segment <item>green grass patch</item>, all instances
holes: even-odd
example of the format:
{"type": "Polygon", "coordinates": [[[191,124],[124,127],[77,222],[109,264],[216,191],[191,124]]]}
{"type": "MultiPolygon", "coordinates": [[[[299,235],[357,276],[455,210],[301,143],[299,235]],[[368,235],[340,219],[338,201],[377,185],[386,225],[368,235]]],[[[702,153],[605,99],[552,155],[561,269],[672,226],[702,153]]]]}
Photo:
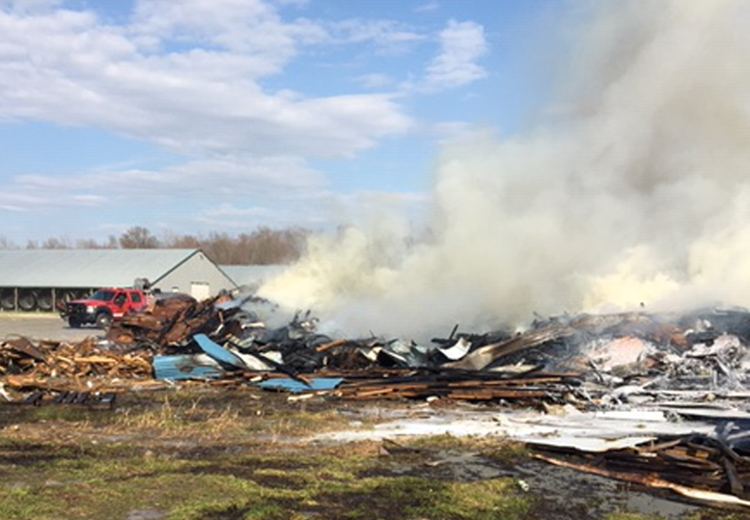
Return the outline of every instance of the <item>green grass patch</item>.
{"type": "MultiPolygon", "coordinates": [[[[169,520],[266,519],[321,520],[325,519],[474,520],[488,519],[575,518],[555,508],[541,496],[523,490],[517,480],[496,473],[480,476],[451,471],[451,465],[465,462],[506,468],[527,462],[527,452],[521,445],[487,437],[460,438],[444,436],[386,444],[367,442],[336,445],[306,445],[304,438],[318,432],[347,427],[348,422],[330,401],[317,398],[302,402],[288,402],[286,396],[245,388],[227,390],[188,386],[185,390],[122,396],[113,412],[54,406],[4,408],[0,434],[0,519],[58,520],[76,518],[111,520],[126,519],[131,512],[145,510],[169,520]]],[[[610,515],[607,520],[655,520],[625,512],[610,515]]],[[[706,514],[688,520],[738,519],[743,517],[706,514]]]]}
{"type": "Polygon", "coordinates": [[[362,473],[383,464],[380,458],[363,456],[355,451],[345,456],[318,453],[312,456],[300,449],[291,457],[289,453],[237,456],[153,449],[144,451],[112,446],[48,446],[17,441],[0,443],[0,472],[4,477],[0,489],[0,519],[41,519],[78,518],[101,519],[125,518],[124,512],[143,509],[166,511],[171,519],[197,520],[227,518],[271,519],[276,518],[399,518],[430,519],[493,518],[492,514],[502,512],[504,518],[518,518],[529,508],[526,498],[518,495],[512,480],[493,480],[474,483],[438,482],[418,477],[359,477],[362,473]]]}
{"type": "Polygon", "coordinates": [[[447,434],[415,439],[409,446],[420,449],[432,450],[439,449],[448,449],[470,451],[491,459],[510,464],[519,462],[528,458],[529,452],[524,444],[497,437],[483,436],[472,436],[458,437],[447,434]]]}

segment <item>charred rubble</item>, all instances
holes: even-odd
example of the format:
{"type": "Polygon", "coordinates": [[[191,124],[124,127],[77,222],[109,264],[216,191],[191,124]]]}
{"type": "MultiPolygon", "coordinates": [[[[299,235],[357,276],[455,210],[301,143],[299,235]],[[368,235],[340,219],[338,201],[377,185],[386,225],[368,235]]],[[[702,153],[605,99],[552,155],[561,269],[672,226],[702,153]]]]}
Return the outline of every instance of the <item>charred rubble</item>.
{"type": "Polygon", "coordinates": [[[281,327],[269,327],[262,314],[276,311],[271,303],[252,297],[234,299],[224,296],[200,302],[184,296],[161,299],[145,312],[128,315],[111,327],[103,339],[90,338],[77,344],[10,338],[0,341],[0,381],[7,390],[126,389],[131,385],[159,385],[162,380],[205,380],[227,384],[278,378],[307,379],[334,377],[341,379],[332,395],[355,399],[392,398],[437,398],[517,404],[540,407],[542,403],[555,404],[573,403],[583,410],[619,403],[640,404],[666,398],[727,398],[744,394],[750,368],[750,312],[739,309],[723,310],[709,309],[681,315],[636,313],[567,316],[535,321],[526,331],[514,333],[502,330],[480,334],[459,332],[457,326],[445,337],[436,337],[426,346],[408,340],[373,337],[356,339],[331,337],[317,332],[317,320],[309,313],[299,313],[281,327]]]}
{"type": "Polygon", "coordinates": [[[463,401],[500,405],[507,409],[540,411],[533,419],[507,420],[499,431],[529,444],[540,459],[668,491],[715,505],[744,508],[750,505],[750,415],[746,403],[750,393],[750,312],[743,309],[707,309],[685,314],[632,313],[566,316],[536,320],[524,333],[501,330],[478,334],[453,330],[423,346],[407,340],[376,337],[354,339],[330,337],[318,332],[317,321],[310,313],[299,313],[281,327],[270,326],[266,316],[275,312],[272,303],[251,296],[235,299],[224,296],[200,302],[188,297],[163,298],[143,313],[128,315],[111,327],[104,338],[89,338],[77,344],[12,337],[0,340],[0,394],[7,403],[40,405],[50,403],[111,407],[120,392],[165,387],[185,380],[220,386],[253,384],[269,390],[314,394],[349,400],[410,399],[445,402],[463,401]],[[563,410],[564,420],[554,418],[553,410],[563,410]]]}

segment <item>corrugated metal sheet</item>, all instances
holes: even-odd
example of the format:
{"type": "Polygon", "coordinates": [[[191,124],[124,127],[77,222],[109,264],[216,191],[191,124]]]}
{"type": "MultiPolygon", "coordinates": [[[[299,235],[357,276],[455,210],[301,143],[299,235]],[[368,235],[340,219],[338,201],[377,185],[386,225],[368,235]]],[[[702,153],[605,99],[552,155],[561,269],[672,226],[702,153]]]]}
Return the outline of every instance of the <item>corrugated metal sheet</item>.
{"type": "Polygon", "coordinates": [[[251,287],[258,286],[281,273],[285,269],[289,267],[286,265],[220,265],[221,270],[235,282],[239,286],[249,286],[251,287]]]}
{"type": "Polygon", "coordinates": [[[79,287],[132,286],[136,278],[148,278],[152,283],[199,251],[194,249],[159,250],[155,249],[123,249],[121,250],[0,250],[0,287],[63,287],[74,288],[79,287]]]}

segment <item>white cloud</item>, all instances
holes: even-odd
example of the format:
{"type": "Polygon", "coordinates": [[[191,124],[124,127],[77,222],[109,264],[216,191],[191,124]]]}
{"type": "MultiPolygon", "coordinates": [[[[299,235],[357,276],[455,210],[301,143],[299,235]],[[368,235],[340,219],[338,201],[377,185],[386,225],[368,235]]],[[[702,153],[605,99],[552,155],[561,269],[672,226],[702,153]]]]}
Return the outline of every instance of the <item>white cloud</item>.
{"type": "Polygon", "coordinates": [[[98,228],[87,226],[71,233],[78,238],[106,238],[107,234],[119,234],[132,224],[135,213],[148,228],[181,234],[220,231],[248,231],[260,225],[275,227],[303,226],[314,229],[359,222],[387,207],[394,213],[423,211],[429,199],[425,193],[390,193],[367,191],[340,193],[333,191],[322,174],[310,168],[301,160],[287,157],[257,159],[237,157],[232,159],[198,160],[157,170],[117,170],[71,175],[18,175],[0,190],[0,213],[5,212],[5,228],[20,227],[20,233],[42,239],[55,234],[48,225],[34,231],[30,222],[51,221],[75,226],[84,211],[96,211],[98,228]]]}
{"type": "Polygon", "coordinates": [[[324,188],[283,193],[278,192],[273,199],[256,201],[252,203],[240,202],[233,204],[225,203],[206,209],[195,216],[191,223],[192,228],[198,227],[208,231],[236,231],[252,229],[260,225],[279,228],[303,225],[311,229],[331,228],[343,225],[375,221],[383,222],[383,212],[398,220],[404,215],[417,216],[428,206],[430,198],[427,193],[393,193],[370,191],[358,191],[350,193],[339,193],[324,188]]]}
{"type": "Polygon", "coordinates": [[[458,87],[471,83],[486,76],[486,71],[477,62],[489,49],[485,38],[483,26],[472,21],[462,22],[451,20],[440,34],[441,51],[427,67],[424,83],[426,88],[437,90],[458,87]]]}
{"type": "Polygon", "coordinates": [[[297,7],[303,7],[308,5],[310,1],[311,0],[272,0],[276,3],[283,6],[289,5],[297,7]]]}
{"type": "Polygon", "coordinates": [[[265,208],[257,207],[246,207],[242,208],[231,204],[224,203],[215,208],[212,208],[203,212],[203,217],[208,218],[217,219],[231,217],[244,217],[249,216],[256,217],[261,215],[265,215],[269,212],[265,208]]]}
{"type": "Polygon", "coordinates": [[[4,186],[0,194],[0,207],[11,206],[39,213],[48,213],[56,209],[98,206],[121,206],[137,200],[139,204],[157,204],[166,199],[181,200],[190,203],[206,204],[212,207],[233,200],[270,197],[277,193],[292,193],[298,191],[317,190],[326,184],[322,175],[306,166],[302,160],[289,157],[270,157],[259,159],[248,157],[197,160],[153,171],[136,169],[67,175],[20,175],[4,186]]]}
{"type": "Polygon", "coordinates": [[[413,10],[418,13],[431,12],[437,10],[441,5],[436,1],[432,1],[419,5],[413,10]]]}
{"type": "Polygon", "coordinates": [[[0,0],[0,9],[4,8],[8,8],[14,11],[21,12],[30,12],[34,11],[47,10],[61,4],[66,0],[0,0]]]}
{"type": "MultiPolygon", "coordinates": [[[[312,52],[310,45],[357,46],[380,51],[397,51],[428,40],[426,35],[405,24],[387,20],[320,21],[282,17],[277,8],[288,0],[140,0],[125,25],[117,25],[92,10],[73,11],[56,0],[0,1],[0,124],[10,121],[41,121],[63,126],[96,128],[157,144],[190,159],[155,171],[120,165],[103,170],[62,175],[50,170],[34,176],[0,172],[0,214],[6,215],[8,229],[18,223],[19,234],[31,230],[29,215],[62,220],[81,213],[107,215],[116,230],[118,214],[135,202],[142,208],[171,207],[158,217],[161,225],[181,231],[180,226],[229,227],[257,220],[269,225],[335,226],[342,212],[356,215],[365,195],[340,195],[332,192],[323,174],[310,168],[308,160],[320,157],[348,158],[376,144],[383,138],[408,132],[417,127],[395,94],[309,95],[284,82],[283,71],[292,61],[312,52]]],[[[370,88],[389,89],[396,81],[385,74],[364,74],[358,79],[370,88]]]]}
{"type": "Polygon", "coordinates": [[[163,44],[173,41],[183,44],[207,44],[217,46],[222,49],[260,57],[275,62],[283,63],[296,54],[297,42],[304,41],[312,42],[326,39],[326,32],[319,26],[303,20],[287,23],[283,22],[274,8],[261,0],[182,0],[178,3],[171,0],[141,0],[136,7],[131,31],[141,37],[151,38],[163,44]]]}
{"type": "Polygon", "coordinates": [[[0,119],[35,119],[65,125],[95,126],[157,143],[183,153],[250,153],[261,156],[274,156],[280,153],[308,156],[349,156],[376,143],[382,137],[407,131],[413,122],[392,99],[382,95],[353,95],[318,97],[267,92],[255,81],[262,76],[277,73],[296,52],[296,45],[320,32],[309,22],[284,24],[269,6],[257,1],[224,0],[220,2],[192,0],[191,9],[178,9],[183,3],[147,0],[140,2],[135,26],[127,28],[105,25],[92,12],[75,12],[61,9],[45,14],[22,16],[0,10],[0,119]],[[175,40],[185,38],[184,47],[160,54],[141,46],[147,36],[165,46],[164,34],[175,40]]]}
{"type": "Polygon", "coordinates": [[[330,43],[346,44],[367,43],[372,43],[381,51],[395,53],[402,52],[407,49],[413,44],[427,40],[427,36],[402,23],[391,20],[364,20],[354,18],[326,24],[330,37],[330,43]]]}
{"type": "Polygon", "coordinates": [[[361,85],[367,88],[378,89],[392,86],[394,84],[394,80],[390,76],[383,74],[375,73],[360,76],[358,79],[361,85]]]}
{"type": "Polygon", "coordinates": [[[449,121],[434,124],[431,129],[432,133],[438,137],[439,143],[448,144],[468,138],[476,134],[482,135],[482,129],[471,123],[460,121],[449,121]]]}
{"type": "Polygon", "coordinates": [[[259,222],[267,222],[273,219],[273,212],[267,208],[259,206],[243,207],[239,207],[233,204],[223,203],[216,207],[210,208],[204,211],[194,219],[196,222],[204,225],[213,230],[219,229],[226,230],[245,230],[257,227],[259,222]]]}

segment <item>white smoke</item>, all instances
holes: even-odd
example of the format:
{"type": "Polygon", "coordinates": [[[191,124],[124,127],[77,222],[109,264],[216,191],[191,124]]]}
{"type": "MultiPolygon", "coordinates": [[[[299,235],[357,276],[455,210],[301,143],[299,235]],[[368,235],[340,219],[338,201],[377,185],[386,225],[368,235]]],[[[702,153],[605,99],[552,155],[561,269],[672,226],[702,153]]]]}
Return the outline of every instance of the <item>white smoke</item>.
{"type": "Polygon", "coordinates": [[[445,149],[440,158],[434,190],[433,240],[421,245],[409,245],[403,231],[349,229],[335,237],[317,237],[311,242],[309,255],[282,277],[264,286],[261,294],[292,307],[311,308],[342,331],[353,335],[372,332],[417,336],[445,332],[457,321],[466,330],[527,321],[538,314],[635,309],[643,303],[653,311],[716,303],[750,305],[750,35],[750,2],[742,0],[573,2],[565,28],[576,33],[556,102],[566,112],[526,134],[499,140],[486,133],[445,149]]]}

